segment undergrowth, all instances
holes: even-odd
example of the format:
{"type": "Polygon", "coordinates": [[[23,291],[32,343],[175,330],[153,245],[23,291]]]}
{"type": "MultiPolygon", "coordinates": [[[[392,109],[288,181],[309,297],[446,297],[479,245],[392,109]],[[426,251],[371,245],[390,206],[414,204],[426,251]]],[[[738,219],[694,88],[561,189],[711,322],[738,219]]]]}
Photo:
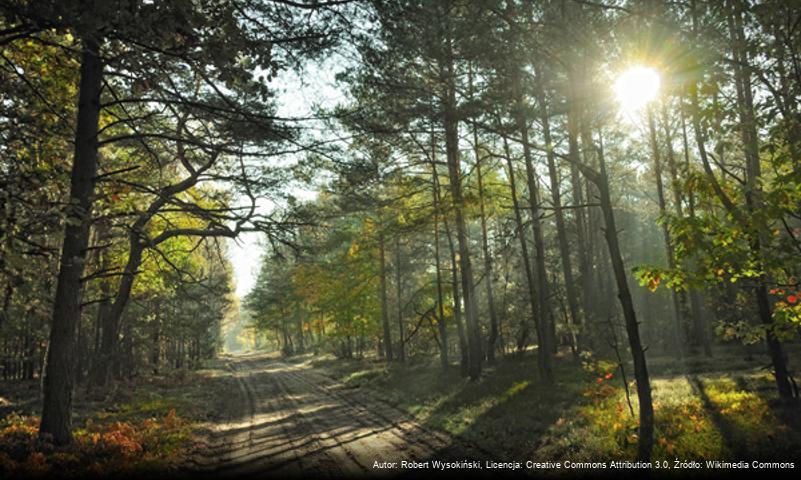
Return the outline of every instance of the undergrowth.
{"type": "Polygon", "coordinates": [[[57,447],[47,438],[40,438],[38,431],[40,420],[39,416],[24,416],[13,414],[0,421],[0,477],[28,477],[45,476],[74,477],[92,475],[120,474],[160,470],[174,462],[185,444],[191,437],[191,426],[172,409],[166,415],[135,421],[103,421],[103,414],[86,420],[85,424],[74,431],[74,441],[69,446],[57,447]]]}
{"type": "MultiPolygon", "coordinates": [[[[655,417],[653,459],[666,460],[681,459],[701,461],[706,460],[797,459],[801,454],[801,438],[798,431],[781,418],[787,415],[797,416],[797,407],[783,405],[773,396],[769,376],[763,372],[751,370],[735,374],[709,373],[702,375],[679,375],[652,379],[655,417]]],[[[617,366],[610,362],[584,362],[588,374],[584,381],[584,401],[549,429],[537,451],[540,455],[556,458],[568,458],[581,461],[603,458],[614,459],[632,459],[636,457],[639,423],[635,381],[629,381],[631,396],[631,410],[627,402],[623,383],[619,378],[617,366]]]]}
{"type": "MultiPolygon", "coordinates": [[[[628,460],[636,458],[639,421],[636,387],[630,367],[626,371],[630,397],[628,401],[619,364],[588,355],[584,358],[580,367],[566,357],[554,363],[556,383],[549,386],[537,379],[535,361],[530,358],[507,358],[486,369],[479,382],[471,382],[460,378],[457,366],[444,371],[434,362],[420,362],[402,366],[370,361],[332,365],[326,360],[311,363],[352,388],[368,387],[427,425],[444,430],[456,437],[472,441],[495,453],[500,459],[521,458],[568,459],[575,461],[628,460]]],[[[787,406],[778,401],[770,373],[741,361],[733,371],[724,371],[736,357],[724,356],[713,359],[698,359],[688,375],[677,373],[678,367],[660,367],[651,379],[655,416],[653,459],[665,460],[683,459],[690,460],[785,460],[801,458],[801,429],[797,406],[787,406]]]]}

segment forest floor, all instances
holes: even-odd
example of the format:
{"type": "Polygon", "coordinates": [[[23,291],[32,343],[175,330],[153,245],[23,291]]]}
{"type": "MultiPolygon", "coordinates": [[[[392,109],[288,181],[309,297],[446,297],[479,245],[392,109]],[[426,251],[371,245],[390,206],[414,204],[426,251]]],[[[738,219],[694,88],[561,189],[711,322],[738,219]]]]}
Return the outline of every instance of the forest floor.
{"type": "MultiPolygon", "coordinates": [[[[478,382],[471,382],[461,377],[457,366],[444,370],[434,361],[420,361],[389,367],[372,360],[345,361],[323,357],[298,360],[313,365],[349,388],[375,391],[399,408],[409,413],[426,428],[444,431],[460,442],[479,445],[496,461],[575,461],[579,462],[632,460],[636,457],[637,421],[629,412],[638,410],[636,397],[627,402],[618,366],[612,362],[586,357],[576,361],[568,352],[561,352],[554,366],[554,383],[549,385],[538,381],[535,355],[509,356],[486,368],[478,382]]],[[[653,459],[665,461],[672,467],[674,460],[768,461],[801,463],[801,411],[798,403],[788,405],[779,401],[772,375],[766,368],[770,359],[756,349],[719,348],[712,359],[697,354],[679,362],[673,358],[655,356],[649,359],[655,410],[655,442],[653,459]]],[[[633,397],[635,391],[631,366],[626,365],[628,384],[633,397]]],[[[797,364],[800,356],[796,345],[790,353],[790,365],[797,364]]]]}
{"type": "MultiPolygon", "coordinates": [[[[375,462],[480,460],[509,461],[594,461],[631,460],[635,457],[637,421],[631,416],[617,365],[587,356],[578,362],[565,352],[555,361],[553,385],[538,381],[535,355],[509,356],[486,368],[478,382],[463,379],[456,364],[444,370],[435,359],[419,359],[388,366],[376,359],[344,360],[326,356],[305,355],[284,359],[268,354],[222,356],[201,370],[133,380],[106,392],[76,392],[76,446],[69,450],[47,450],[34,441],[38,405],[37,382],[0,383],[0,471],[22,474],[62,471],[103,474],[125,470],[131,473],[166,472],[206,476],[344,477],[425,473],[414,469],[375,468],[375,462]]],[[[715,358],[691,357],[682,363],[659,357],[650,358],[656,413],[655,460],[671,460],[801,461],[801,417],[798,405],[786,406],[778,401],[765,357],[734,349],[717,352],[715,358]]]]}
{"type": "Polygon", "coordinates": [[[223,393],[212,394],[216,392],[236,391],[236,381],[219,361],[214,361],[210,367],[201,371],[175,370],[165,374],[144,376],[117,382],[112,387],[89,390],[83,386],[76,388],[73,401],[73,444],[65,447],[56,447],[38,438],[41,404],[40,379],[0,381],[0,479],[6,476],[23,478],[54,475],[73,477],[104,476],[125,473],[132,475],[151,475],[155,473],[176,473],[193,458],[193,451],[207,429],[230,417],[230,403],[223,393]]]}

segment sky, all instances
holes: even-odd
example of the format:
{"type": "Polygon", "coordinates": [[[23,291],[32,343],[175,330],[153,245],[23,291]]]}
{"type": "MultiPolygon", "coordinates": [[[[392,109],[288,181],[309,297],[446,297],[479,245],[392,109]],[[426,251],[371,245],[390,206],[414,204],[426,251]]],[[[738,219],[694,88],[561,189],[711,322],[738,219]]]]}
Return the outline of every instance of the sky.
{"type": "MultiPolygon", "coordinates": [[[[334,77],[337,71],[337,64],[341,65],[336,58],[319,65],[309,65],[300,76],[292,72],[285,72],[277,77],[272,86],[279,92],[277,101],[278,115],[288,117],[300,117],[310,115],[315,104],[330,107],[346,100],[343,93],[336,87],[334,77]]],[[[230,239],[228,255],[233,265],[236,295],[241,298],[249,292],[255,283],[259,269],[261,256],[263,252],[263,234],[254,232],[242,233],[236,240],[230,239]]],[[[311,189],[293,188],[290,192],[300,201],[313,199],[316,195],[311,189]]],[[[274,205],[269,199],[259,198],[257,204],[260,212],[268,212],[274,205]]]]}

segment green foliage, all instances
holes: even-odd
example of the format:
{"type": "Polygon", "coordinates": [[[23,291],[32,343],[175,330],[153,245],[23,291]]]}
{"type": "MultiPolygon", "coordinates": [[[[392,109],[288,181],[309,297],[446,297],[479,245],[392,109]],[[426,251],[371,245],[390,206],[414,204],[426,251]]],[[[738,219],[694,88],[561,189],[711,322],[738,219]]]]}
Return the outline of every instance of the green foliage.
{"type": "Polygon", "coordinates": [[[261,270],[254,288],[245,300],[245,307],[251,312],[256,327],[264,331],[272,331],[278,336],[285,353],[293,353],[290,336],[311,335],[325,336],[331,340],[331,348],[346,356],[353,354],[346,346],[348,342],[360,336],[377,334],[380,323],[377,292],[378,284],[375,247],[371,243],[371,223],[345,217],[324,235],[308,238],[304,249],[317,251],[315,256],[300,255],[295,257],[280,256],[283,252],[267,252],[263,258],[261,270]]]}
{"type": "MultiPolygon", "coordinates": [[[[798,335],[801,322],[798,293],[795,277],[798,273],[797,257],[799,246],[796,229],[792,228],[801,196],[799,177],[786,167],[790,157],[785,153],[777,152],[774,156],[763,156],[763,171],[772,172],[760,178],[762,207],[758,211],[750,212],[739,206],[740,212],[748,214],[735,219],[730,214],[721,215],[720,199],[710,185],[712,181],[701,173],[692,173],[685,182],[685,189],[694,193],[697,202],[708,207],[693,216],[668,216],[666,220],[675,243],[676,267],[672,269],[655,266],[640,266],[634,272],[640,283],[654,292],[660,285],[678,291],[686,291],[691,288],[711,289],[727,282],[750,290],[761,284],[770,289],[775,333],[781,340],[790,340],[798,335]]],[[[765,328],[736,318],[731,323],[725,322],[716,329],[725,339],[740,338],[749,344],[764,336],[765,328]]],[[[724,185],[734,201],[745,203],[743,190],[732,181],[724,185]]]]}

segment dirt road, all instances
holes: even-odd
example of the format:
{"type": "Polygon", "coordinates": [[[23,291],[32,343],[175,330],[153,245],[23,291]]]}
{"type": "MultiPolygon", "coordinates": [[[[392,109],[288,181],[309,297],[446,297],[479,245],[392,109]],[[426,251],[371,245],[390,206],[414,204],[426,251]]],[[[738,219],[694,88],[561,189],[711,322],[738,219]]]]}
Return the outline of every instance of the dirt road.
{"type": "Polygon", "coordinates": [[[486,457],[477,448],[462,445],[444,433],[431,431],[422,426],[406,413],[381,400],[375,393],[361,388],[348,388],[315,370],[307,364],[291,364],[264,356],[225,357],[230,376],[235,377],[238,390],[224,393],[236,404],[231,406],[229,418],[213,426],[205,446],[196,455],[194,473],[206,473],[216,476],[275,478],[295,477],[316,478],[414,475],[415,469],[400,469],[401,461],[432,461],[480,460],[486,457]],[[379,468],[384,462],[395,463],[395,468],[379,468]]]}

